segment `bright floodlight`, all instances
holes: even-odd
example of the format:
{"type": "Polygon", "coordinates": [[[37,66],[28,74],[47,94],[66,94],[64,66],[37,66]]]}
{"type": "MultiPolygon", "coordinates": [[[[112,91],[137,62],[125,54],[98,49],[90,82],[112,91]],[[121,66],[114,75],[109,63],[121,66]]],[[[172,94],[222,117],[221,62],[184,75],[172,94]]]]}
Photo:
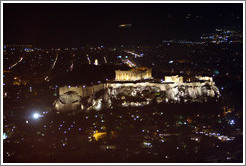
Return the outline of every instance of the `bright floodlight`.
{"type": "Polygon", "coordinates": [[[37,113],[34,113],[33,116],[34,119],[37,119],[41,116],[37,113]]]}

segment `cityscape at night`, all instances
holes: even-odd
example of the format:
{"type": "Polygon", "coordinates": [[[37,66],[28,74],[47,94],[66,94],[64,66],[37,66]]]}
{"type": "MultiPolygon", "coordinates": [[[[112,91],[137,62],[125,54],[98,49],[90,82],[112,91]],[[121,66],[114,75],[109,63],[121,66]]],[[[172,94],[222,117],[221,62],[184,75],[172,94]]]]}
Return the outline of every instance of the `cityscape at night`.
{"type": "Polygon", "coordinates": [[[244,2],[226,3],[167,3],[163,2],[153,3],[113,3],[85,3],[81,1],[77,3],[2,3],[3,15],[2,67],[1,74],[2,109],[1,124],[2,163],[116,163],[178,163],[244,163],[244,156],[244,62],[244,2]]]}

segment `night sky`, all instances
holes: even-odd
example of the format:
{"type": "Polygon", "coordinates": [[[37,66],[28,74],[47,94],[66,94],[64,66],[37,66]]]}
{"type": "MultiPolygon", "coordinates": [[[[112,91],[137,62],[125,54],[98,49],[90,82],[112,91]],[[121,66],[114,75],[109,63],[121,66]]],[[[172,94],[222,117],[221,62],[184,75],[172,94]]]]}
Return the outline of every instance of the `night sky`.
{"type": "Polygon", "coordinates": [[[200,35],[207,32],[213,32],[215,28],[223,28],[229,26],[233,26],[242,27],[243,23],[243,4],[153,4],[86,4],[82,3],[78,4],[8,4],[4,3],[4,44],[32,44],[41,47],[63,47],[70,46],[99,45],[140,44],[157,44],[164,40],[174,39],[198,40],[200,35]],[[128,28],[119,28],[119,24],[133,24],[128,28]]]}

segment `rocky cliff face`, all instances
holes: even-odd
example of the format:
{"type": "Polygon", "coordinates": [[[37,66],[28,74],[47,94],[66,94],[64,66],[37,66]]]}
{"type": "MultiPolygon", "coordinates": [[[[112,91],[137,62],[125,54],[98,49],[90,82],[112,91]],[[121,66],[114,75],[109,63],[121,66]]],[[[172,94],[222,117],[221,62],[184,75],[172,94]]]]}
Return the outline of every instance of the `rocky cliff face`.
{"type": "Polygon", "coordinates": [[[126,107],[133,106],[135,107],[147,105],[153,103],[172,102],[170,103],[193,102],[206,102],[210,98],[218,98],[220,95],[218,88],[216,87],[214,83],[208,83],[204,82],[206,83],[186,84],[187,83],[179,84],[165,85],[164,88],[158,84],[152,84],[148,86],[142,84],[138,86],[139,85],[134,84],[134,86],[124,84],[117,84],[117,86],[107,86],[103,89],[87,97],[83,97],[74,91],[69,91],[60,96],[54,103],[56,110],[62,111],[79,109],[88,111],[93,109],[98,111],[104,107],[110,107],[113,103],[118,106],[126,107]]]}
{"type": "Polygon", "coordinates": [[[73,91],[69,91],[65,93],[64,94],[64,95],[59,96],[59,98],[55,100],[54,105],[56,110],[74,110],[79,108],[81,104],[81,96],[77,93],[73,91]]]}

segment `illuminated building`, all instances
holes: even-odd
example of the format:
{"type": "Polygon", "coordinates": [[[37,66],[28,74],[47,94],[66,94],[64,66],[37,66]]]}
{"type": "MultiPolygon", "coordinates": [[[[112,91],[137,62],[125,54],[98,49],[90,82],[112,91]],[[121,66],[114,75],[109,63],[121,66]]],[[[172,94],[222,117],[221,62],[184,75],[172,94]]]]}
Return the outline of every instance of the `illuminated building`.
{"type": "Polygon", "coordinates": [[[165,82],[170,82],[179,83],[183,83],[183,77],[181,76],[175,75],[177,76],[165,76],[165,82]]]}
{"type": "Polygon", "coordinates": [[[212,77],[204,76],[196,76],[197,79],[200,80],[213,82],[213,78],[212,77]]]}
{"type": "Polygon", "coordinates": [[[152,77],[152,69],[144,67],[140,68],[136,68],[126,71],[116,70],[115,73],[116,75],[115,80],[118,81],[134,81],[146,79],[151,79],[152,77]]]}

